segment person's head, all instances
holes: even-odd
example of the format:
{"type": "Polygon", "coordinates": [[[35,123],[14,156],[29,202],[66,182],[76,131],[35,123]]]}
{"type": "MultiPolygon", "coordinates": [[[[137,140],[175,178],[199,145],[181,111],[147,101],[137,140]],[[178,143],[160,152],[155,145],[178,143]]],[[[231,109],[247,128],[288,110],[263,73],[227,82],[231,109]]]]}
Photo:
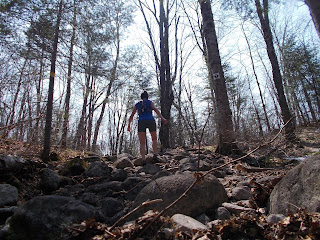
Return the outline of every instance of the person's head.
{"type": "Polygon", "coordinates": [[[141,95],[141,99],[148,99],[148,94],[145,90],[141,95]]]}

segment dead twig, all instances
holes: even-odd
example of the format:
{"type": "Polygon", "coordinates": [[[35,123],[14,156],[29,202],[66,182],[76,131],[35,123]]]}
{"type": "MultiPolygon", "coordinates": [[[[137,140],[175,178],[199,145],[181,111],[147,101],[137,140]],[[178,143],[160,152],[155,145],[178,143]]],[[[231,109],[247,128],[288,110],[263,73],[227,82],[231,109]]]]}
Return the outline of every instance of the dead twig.
{"type": "Polygon", "coordinates": [[[142,208],[142,207],[152,204],[163,201],[162,199],[153,199],[155,200],[147,201],[142,203],[137,207],[136,208],[129,212],[114,223],[111,227],[110,229],[109,227],[109,232],[110,232],[121,222],[127,218],[135,212],[142,208]]]}

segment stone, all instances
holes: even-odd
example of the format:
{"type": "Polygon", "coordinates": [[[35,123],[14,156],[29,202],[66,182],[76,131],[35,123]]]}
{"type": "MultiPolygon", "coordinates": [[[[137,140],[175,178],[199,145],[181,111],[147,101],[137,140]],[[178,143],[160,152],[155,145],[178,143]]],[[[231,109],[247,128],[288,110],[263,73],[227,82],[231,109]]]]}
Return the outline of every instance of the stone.
{"type": "Polygon", "coordinates": [[[112,171],[110,179],[112,181],[117,181],[122,182],[126,180],[128,176],[128,175],[127,171],[126,171],[122,169],[116,169],[116,168],[112,171]]]}
{"type": "Polygon", "coordinates": [[[252,195],[251,191],[250,193],[250,188],[249,188],[246,186],[242,186],[240,187],[236,187],[232,189],[232,191],[231,196],[236,200],[245,200],[249,199],[252,195]]]}
{"type": "Polygon", "coordinates": [[[210,222],[210,219],[206,214],[202,214],[196,218],[196,220],[204,224],[208,224],[206,223],[210,222]]]}
{"type": "Polygon", "coordinates": [[[76,157],[72,159],[71,159],[66,163],[61,171],[61,175],[66,176],[74,176],[81,175],[85,170],[87,166],[87,164],[84,159],[81,158],[83,157],[76,157]]]}
{"type": "Polygon", "coordinates": [[[108,166],[108,165],[103,162],[95,161],[90,164],[88,168],[85,172],[85,175],[89,177],[105,177],[109,178],[111,174],[112,170],[112,168],[108,166]]]}
{"type": "Polygon", "coordinates": [[[153,175],[160,171],[161,170],[159,166],[154,164],[146,164],[146,165],[139,169],[138,172],[138,173],[143,172],[147,173],[145,174],[149,174],[153,175]]]}
{"type": "Polygon", "coordinates": [[[12,207],[0,208],[0,225],[4,224],[8,218],[14,214],[14,212],[17,208],[17,206],[10,206],[12,207]]]}
{"type": "MultiPolygon", "coordinates": [[[[227,200],[227,194],[223,186],[215,176],[211,175],[207,175],[202,182],[195,184],[187,194],[187,195],[165,213],[166,215],[171,216],[176,213],[179,213],[194,217],[198,216],[208,210],[216,207],[227,200]]],[[[178,174],[162,177],[152,181],[142,189],[136,198],[134,204],[135,207],[148,200],[159,199],[164,200],[146,207],[148,209],[155,209],[159,211],[163,210],[166,207],[182,195],[187,188],[196,180],[193,174],[185,173],[183,174],[178,174]]]]}
{"type": "Polygon", "coordinates": [[[121,185],[124,190],[128,192],[125,195],[126,199],[130,200],[134,200],[138,194],[146,185],[152,181],[153,180],[141,177],[128,177],[121,185]]]}
{"type": "Polygon", "coordinates": [[[3,170],[8,171],[21,169],[24,165],[26,161],[23,159],[17,156],[8,155],[0,154],[0,170],[3,170]]]}
{"type": "Polygon", "coordinates": [[[255,210],[251,208],[244,207],[234,204],[225,202],[221,205],[228,210],[228,211],[232,213],[239,214],[243,212],[255,212],[255,210]]]}
{"type": "Polygon", "coordinates": [[[121,182],[116,181],[112,181],[110,182],[106,182],[89,186],[86,190],[85,192],[87,193],[89,192],[94,193],[101,199],[105,198],[106,197],[110,197],[114,196],[115,193],[123,191],[122,184],[121,182]]]}
{"type": "Polygon", "coordinates": [[[225,220],[230,219],[231,215],[227,208],[223,207],[219,207],[218,209],[217,207],[216,214],[216,219],[221,220],[225,220]]]}
{"type": "Polygon", "coordinates": [[[48,168],[46,168],[41,171],[40,180],[40,189],[44,191],[47,195],[48,194],[58,189],[59,187],[60,182],[60,178],[59,175],[52,170],[48,168]]]}
{"type": "Polygon", "coordinates": [[[108,218],[112,217],[122,210],[123,208],[122,202],[116,199],[117,198],[108,197],[104,199],[103,199],[100,204],[101,211],[104,216],[104,217],[108,217],[108,218]]]}
{"type": "Polygon", "coordinates": [[[182,214],[174,214],[171,218],[173,226],[176,231],[180,231],[189,233],[193,234],[196,231],[203,231],[207,230],[207,226],[205,225],[193,218],[182,214]]]}
{"type": "Polygon", "coordinates": [[[128,157],[121,157],[123,158],[118,158],[113,164],[114,167],[119,169],[123,169],[129,167],[134,167],[134,165],[128,157]]]}
{"type": "Polygon", "coordinates": [[[282,221],[285,217],[283,214],[270,214],[269,216],[268,214],[267,221],[269,223],[278,223],[282,221]]]}
{"type": "Polygon", "coordinates": [[[320,156],[316,155],[307,159],[289,171],[274,188],[270,196],[270,214],[282,214],[286,216],[288,215],[288,212],[295,213],[299,208],[303,208],[310,212],[320,212],[320,156]]]}
{"type": "Polygon", "coordinates": [[[78,223],[88,219],[95,218],[98,222],[101,218],[100,213],[92,206],[70,197],[59,196],[55,195],[48,196],[38,196],[26,202],[17,209],[10,220],[10,232],[12,239],[31,239],[35,240],[50,239],[56,238],[60,235],[63,228],[72,223],[78,223]]]}
{"type": "Polygon", "coordinates": [[[125,158],[129,158],[131,160],[135,159],[134,158],[131,154],[127,153],[122,153],[118,155],[117,154],[117,159],[125,158]]]}
{"type": "Polygon", "coordinates": [[[0,184],[0,207],[9,206],[13,206],[17,204],[19,195],[18,194],[18,189],[15,187],[11,185],[7,184],[0,184]]]}

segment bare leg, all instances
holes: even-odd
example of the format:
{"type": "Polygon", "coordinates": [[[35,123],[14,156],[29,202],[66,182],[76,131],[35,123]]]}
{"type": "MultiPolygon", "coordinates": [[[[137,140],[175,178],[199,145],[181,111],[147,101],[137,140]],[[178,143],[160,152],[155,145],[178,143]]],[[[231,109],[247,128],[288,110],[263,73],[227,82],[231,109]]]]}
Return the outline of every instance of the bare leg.
{"type": "Polygon", "coordinates": [[[146,136],[146,132],[138,132],[138,134],[140,145],[140,152],[142,159],[142,161],[145,161],[145,148],[146,136]]]}
{"type": "Polygon", "coordinates": [[[154,132],[150,132],[152,140],[152,145],[153,153],[156,154],[158,153],[157,144],[157,135],[156,131],[152,131],[154,132]]]}

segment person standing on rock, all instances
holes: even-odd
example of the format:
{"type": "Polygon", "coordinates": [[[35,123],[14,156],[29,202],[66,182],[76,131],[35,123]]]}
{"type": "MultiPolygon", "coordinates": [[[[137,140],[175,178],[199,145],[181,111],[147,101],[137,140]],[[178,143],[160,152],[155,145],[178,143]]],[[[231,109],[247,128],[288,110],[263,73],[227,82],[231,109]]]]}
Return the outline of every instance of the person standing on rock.
{"type": "Polygon", "coordinates": [[[145,150],[146,134],[146,129],[148,128],[151,135],[152,141],[152,145],[153,153],[156,155],[158,151],[157,148],[157,142],[156,123],[152,113],[152,110],[156,112],[156,113],[161,119],[164,123],[165,124],[167,124],[167,119],[164,118],[160,112],[155,106],[153,102],[147,99],[149,98],[148,94],[145,90],[141,95],[141,97],[142,101],[140,101],[136,104],[135,105],[129,118],[129,121],[127,130],[130,131],[130,129],[131,123],[136,112],[138,110],[139,119],[138,122],[138,134],[140,145],[140,152],[142,160],[142,164],[145,165],[146,163],[145,159],[145,155],[146,149],[145,150]]]}

